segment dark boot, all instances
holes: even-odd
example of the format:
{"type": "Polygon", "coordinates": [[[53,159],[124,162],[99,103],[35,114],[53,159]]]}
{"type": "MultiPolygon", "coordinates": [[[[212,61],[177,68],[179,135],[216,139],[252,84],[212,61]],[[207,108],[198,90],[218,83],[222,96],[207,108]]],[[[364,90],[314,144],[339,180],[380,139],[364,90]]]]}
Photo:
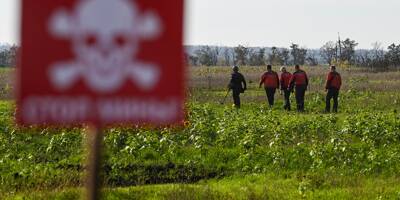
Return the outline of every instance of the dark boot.
{"type": "Polygon", "coordinates": [[[233,94],[233,98],[234,104],[236,108],[240,108],[241,107],[240,96],[240,91],[235,91],[234,89],[233,94]]]}

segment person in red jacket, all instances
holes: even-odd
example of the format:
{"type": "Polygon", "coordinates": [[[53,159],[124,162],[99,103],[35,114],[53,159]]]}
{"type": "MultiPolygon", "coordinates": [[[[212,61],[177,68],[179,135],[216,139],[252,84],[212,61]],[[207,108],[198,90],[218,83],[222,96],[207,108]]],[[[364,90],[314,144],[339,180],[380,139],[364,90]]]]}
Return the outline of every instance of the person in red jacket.
{"type": "Polygon", "coordinates": [[[341,87],[342,83],[341,77],[339,73],[336,70],[336,66],[331,66],[330,68],[330,72],[328,73],[326,81],[326,85],[325,87],[327,92],[326,99],[326,112],[330,112],[330,108],[331,99],[333,98],[334,103],[333,106],[333,112],[337,112],[338,108],[338,101],[339,91],[341,87]]]}
{"type": "Polygon", "coordinates": [[[292,76],[292,74],[288,72],[287,73],[286,67],[281,67],[280,72],[281,70],[280,83],[281,93],[283,93],[284,97],[284,109],[289,111],[291,110],[290,99],[290,92],[289,88],[290,84],[290,80],[292,76]]]}
{"type": "Polygon", "coordinates": [[[295,95],[296,99],[297,109],[299,112],[304,112],[304,101],[305,93],[309,84],[308,77],[305,71],[301,70],[299,65],[296,65],[295,68],[296,71],[294,72],[290,81],[290,90],[292,93],[295,88],[295,95]]]}
{"type": "Polygon", "coordinates": [[[267,65],[267,70],[261,77],[261,78],[259,85],[260,89],[263,84],[264,86],[270,108],[271,107],[274,105],[274,98],[276,90],[277,89],[279,89],[279,78],[278,74],[274,71],[273,72],[272,67],[271,65],[267,65]]]}

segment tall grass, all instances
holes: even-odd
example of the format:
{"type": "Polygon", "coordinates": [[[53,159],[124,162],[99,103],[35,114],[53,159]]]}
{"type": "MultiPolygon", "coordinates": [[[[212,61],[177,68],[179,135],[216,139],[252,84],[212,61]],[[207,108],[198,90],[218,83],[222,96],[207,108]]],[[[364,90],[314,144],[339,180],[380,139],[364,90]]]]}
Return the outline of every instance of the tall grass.
{"type": "MultiPolygon", "coordinates": [[[[341,73],[343,80],[343,89],[347,90],[351,89],[361,91],[400,91],[400,71],[380,72],[376,72],[361,68],[338,69],[337,70],[341,73]]],[[[212,90],[220,90],[226,88],[230,77],[231,69],[230,67],[191,67],[190,70],[189,83],[191,90],[205,89],[212,90]]],[[[310,85],[310,91],[322,91],[325,83],[325,79],[329,69],[328,67],[304,67],[303,69],[307,72],[311,82],[310,85]]],[[[241,67],[240,69],[249,83],[250,88],[254,88],[258,87],[258,83],[262,73],[266,70],[265,67],[241,67]]],[[[294,72],[294,68],[289,66],[287,71],[294,72]]],[[[278,72],[280,67],[275,66],[273,69],[278,72]]]]}

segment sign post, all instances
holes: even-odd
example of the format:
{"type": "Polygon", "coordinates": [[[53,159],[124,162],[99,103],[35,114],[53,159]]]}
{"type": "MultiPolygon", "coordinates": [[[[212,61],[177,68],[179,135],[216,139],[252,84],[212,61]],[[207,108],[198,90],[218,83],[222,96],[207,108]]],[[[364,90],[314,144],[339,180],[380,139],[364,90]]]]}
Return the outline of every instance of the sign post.
{"type": "Polygon", "coordinates": [[[183,118],[185,72],[183,62],[183,16],[184,0],[166,1],[131,0],[43,0],[39,3],[31,0],[22,0],[22,12],[21,59],[18,67],[17,112],[17,122],[22,125],[40,125],[73,126],[83,124],[92,124],[97,128],[89,134],[90,146],[88,189],[88,199],[97,199],[99,181],[98,176],[103,134],[100,128],[115,124],[138,125],[168,125],[180,123],[183,118]]]}
{"type": "Polygon", "coordinates": [[[92,200],[99,199],[100,195],[100,191],[101,185],[102,180],[99,174],[100,174],[102,162],[102,158],[103,132],[101,128],[96,127],[91,130],[88,131],[89,136],[87,140],[88,145],[89,149],[89,155],[87,163],[88,165],[88,172],[86,185],[87,191],[87,199],[92,200]]]}

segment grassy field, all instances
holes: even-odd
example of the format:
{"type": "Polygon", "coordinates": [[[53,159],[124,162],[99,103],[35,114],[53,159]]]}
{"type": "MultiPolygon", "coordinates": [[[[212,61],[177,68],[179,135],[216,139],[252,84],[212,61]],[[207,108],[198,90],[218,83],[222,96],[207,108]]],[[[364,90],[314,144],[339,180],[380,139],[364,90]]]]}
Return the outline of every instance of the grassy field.
{"type": "MultiPolygon", "coordinates": [[[[168,200],[185,199],[189,200],[198,199],[216,200],[223,199],[323,199],[400,199],[400,191],[399,180],[391,178],[373,178],[357,177],[345,178],[336,176],[321,185],[315,183],[307,179],[285,178],[277,177],[273,175],[248,175],[241,177],[233,177],[216,180],[201,181],[195,184],[173,184],[161,185],[141,186],[121,188],[111,188],[103,190],[103,199],[122,199],[126,200],[145,199],[164,199],[168,200]]],[[[78,199],[83,198],[84,191],[81,189],[63,189],[65,190],[43,191],[38,191],[8,196],[4,199],[78,199]]]]}
{"type": "MultiPolygon", "coordinates": [[[[311,80],[311,86],[306,97],[306,113],[282,111],[282,97],[277,94],[278,103],[272,110],[267,107],[264,91],[258,88],[258,79],[264,68],[246,67],[241,70],[249,82],[249,90],[242,96],[243,108],[239,110],[232,108],[230,99],[224,106],[218,103],[224,95],[231,68],[217,67],[189,69],[188,108],[188,118],[183,128],[141,129],[117,127],[108,129],[105,138],[104,184],[106,188],[103,194],[106,199],[327,199],[400,199],[400,72],[376,72],[360,69],[340,69],[345,83],[340,98],[339,114],[324,114],[324,79],[327,69],[322,67],[306,68],[311,80]]],[[[18,128],[13,124],[14,104],[10,98],[12,70],[4,70],[0,72],[3,99],[0,104],[0,199],[78,199],[82,197],[86,151],[83,146],[85,128],[68,129],[18,128]]]]}

